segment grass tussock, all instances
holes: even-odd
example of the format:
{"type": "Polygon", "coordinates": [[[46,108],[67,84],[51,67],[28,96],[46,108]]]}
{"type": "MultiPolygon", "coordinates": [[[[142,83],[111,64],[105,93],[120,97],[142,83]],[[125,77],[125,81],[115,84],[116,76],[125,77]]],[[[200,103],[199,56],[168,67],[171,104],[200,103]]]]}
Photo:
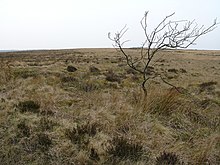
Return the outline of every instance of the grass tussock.
{"type": "Polygon", "coordinates": [[[169,116],[177,110],[181,105],[180,99],[180,94],[176,91],[169,91],[162,93],[158,93],[154,95],[153,93],[150,97],[149,95],[149,103],[148,103],[145,105],[146,109],[149,113],[156,114],[160,116],[169,116]]]}
{"type": "Polygon", "coordinates": [[[206,91],[211,91],[215,89],[215,85],[219,84],[215,81],[208,81],[210,82],[206,82],[199,84],[200,92],[200,93],[206,91]]]}
{"type": "Polygon", "coordinates": [[[108,148],[107,152],[110,156],[110,161],[114,161],[115,159],[124,160],[128,159],[132,161],[136,162],[142,158],[142,156],[148,151],[144,151],[144,149],[143,145],[137,142],[133,142],[125,137],[114,137],[110,143],[112,145],[108,148]]]}
{"type": "Polygon", "coordinates": [[[65,134],[68,139],[70,139],[71,142],[75,144],[77,144],[81,146],[83,145],[87,145],[89,141],[89,138],[95,136],[97,132],[97,124],[93,123],[92,124],[90,123],[85,123],[87,124],[77,125],[76,128],[68,129],[66,129],[65,134]]]}
{"type": "Polygon", "coordinates": [[[38,104],[37,102],[30,100],[27,101],[19,102],[17,106],[20,112],[24,113],[25,112],[39,113],[41,111],[39,110],[40,108],[39,102],[38,104]]]}
{"type": "MultiPolygon", "coordinates": [[[[119,55],[109,50],[93,52],[86,50],[75,51],[71,50],[64,50],[60,51],[38,51],[9,54],[3,54],[1,58],[0,70],[0,164],[55,164],[59,165],[80,164],[90,164],[149,165],[170,164],[174,165],[191,164],[220,164],[220,139],[219,84],[218,73],[205,75],[211,77],[207,81],[204,77],[200,78],[198,74],[192,81],[190,77],[196,69],[198,73],[203,65],[210,66],[204,61],[198,61],[198,68],[191,70],[191,62],[195,67],[197,60],[188,61],[180,56],[175,56],[175,60],[169,59],[157,61],[151,71],[168,73],[177,76],[171,81],[184,89],[184,93],[179,93],[155,80],[149,82],[148,95],[145,96],[139,87],[141,78],[138,73],[128,69],[119,55]],[[187,72],[181,71],[183,65],[187,65],[187,72]],[[177,62],[182,63],[178,68],[177,62]],[[176,62],[169,65],[168,62],[176,62]],[[107,57],[111,54],[111,59],[107,57]],[[171,65],[176,67],[171,69],[171,65]]],[[[136,50],[130,49],[131,53],[135,54],[136,50]]],[[[212,60],[213,66],[217,60],[212,60]]]]}
{"type": "Polygon", "coordinates": [[[161,164],[166,165],[183,165],[182,161],[181,163],[177,155],[173,153],[162,152],[164,153],[160,154],[160,156],[156,158],[156,165],[163,165],[161,164]]]}

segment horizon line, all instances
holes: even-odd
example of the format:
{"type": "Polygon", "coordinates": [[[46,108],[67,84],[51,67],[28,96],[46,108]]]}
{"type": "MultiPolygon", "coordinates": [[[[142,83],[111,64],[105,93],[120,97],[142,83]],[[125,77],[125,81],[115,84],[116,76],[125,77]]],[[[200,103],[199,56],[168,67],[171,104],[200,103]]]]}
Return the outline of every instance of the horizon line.
{"type": "MultiPolygon", "coordinates": [[[[15,52],[30,51],[47,51],[62,50],[67,50],[82,49],[116,49],[118,48],[110,47],[70,47],[66,48],[35,48],[19,49],[0,49],[0,52],[15,52]]],[[[179,48],[175,49],[169,49],[169,48],[166,50],[197,50],[212,51],[216,51],[220,50],[220,49],[214,49],[192,48],[187,48],[183,49],[179,48]]],[[[124,49],[141,49],[141,47],[124,47],[124,49]]]]}

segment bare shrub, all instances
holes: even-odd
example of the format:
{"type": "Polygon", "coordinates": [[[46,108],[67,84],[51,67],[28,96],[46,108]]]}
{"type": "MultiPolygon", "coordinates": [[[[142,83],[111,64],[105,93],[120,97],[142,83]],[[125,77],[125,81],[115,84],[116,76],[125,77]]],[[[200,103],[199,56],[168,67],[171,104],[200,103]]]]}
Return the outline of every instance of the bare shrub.
{"type": "Polygon", "coordinates": [[[109,39],[113,41],[115,46],[124,56],[126,60],[127,65],[142,75],[143,79],[142,84],[142,88],[146,96],[147,94],[147,90],[145,86],[146,82],[151,79],[158,77],[165,83],[171,86],[176,87],[165,80],[165,78],[158,71],[153,74],[149,74],[149,70],[153,65],[153,60],[158,52],[163,50],[180,48],[184,49],[195,43],[198,38],[212,31],[216,28],[217,24],[217,20],[214,20],[213,24],[206,28],[205,29],[203,25],[199,27],[195,21],[179,20],[175,21],[169,19],[176,13],[173,13],[167,16],[160,22],[158,24],[150,33],[148,27],[148,13],[150,12],[145,12],[144,16],[141,20],[141,26],[144,32],[145,39],[143,43],[140,48],[140,54],[138,58],[134,57],[126,52],[126,51],[123,47],[128,40],[124,41],[122,39],[127,30],[126,26],[119,32],[115,33],[113,38],[110,33],[108,35],[109,39]],[[142,65],[140,68],[140,62],[142,65]]]}

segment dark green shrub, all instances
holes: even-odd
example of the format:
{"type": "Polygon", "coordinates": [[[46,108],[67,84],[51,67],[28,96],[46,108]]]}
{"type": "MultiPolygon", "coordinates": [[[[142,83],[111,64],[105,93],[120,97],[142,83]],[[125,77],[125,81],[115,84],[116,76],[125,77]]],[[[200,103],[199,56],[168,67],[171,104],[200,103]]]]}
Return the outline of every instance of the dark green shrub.
{"type": "Polygon", "coordinates": [[[18,70],[14,71],[15,78],[16,77],[20,77],[24,79],[26,79],[30,77],[35,77],[39,74],[35,71],[33,70],[18,70]]]}
{"type": "Polygon", "coordinates": [[[129,69],[126,69],[126,73],[129,74],[133,74],[134,75],[138,73],[138,72],[131,68],[127,68],[129,69]]]}
{"type": "Polygon", "coordinates": [[[74,83],[79,81],[74,77],[70,76],[64,76],[62,77],[61,78],[61,82],[64,83],[74,83]]]}
{"type": "Polygon", "coordinates": [[[46,134],[42,132],[38,132],[40,133],[34,134],[29,138],[24,139],[21,143],[24,147],[25,150],[28,149],[27,151],[32,154],[35,153],[36,153],[37,150],[40,150],[42,152],[48,151],[49,149],[52,145],[52,141],[50,137],[46,134]]]}
{"type": "Polygon", "coordinates": [[[187,73],[187,71],[185,69],[181,68],[180,71],[182,73],[187,73]]]}
{"type": "Polygon", "coordinates": [[[49,119],[45,117],[42,117],[40,120],[38,127],[41,131],[46,131],[54,129],[53,128],[56,124],[56,123],[49,119]]]}
{"type": "Polygon", "coordinates": [[[153,75],[155,73],[154,68],[155,67],[149,66],[148,65],[148,69],[146,73],[148,75],[153,75]]]}
{"type": "Polygon", "coordinates": [[[215,85],[217,85],[217,82],[215,81],[211,81],[209,82],[205,82],[198,85],[202,88],[203,88],[215,85]]]}
{"type": "Polygon", "coordinates": [[[116,82],[120,83],[121,81],[120,75],[119,77],[117,74],[116,74],[111,70],[110,70],[104,75],[106,76],[106,80],[112,82],[116,82]]]}
{"type": "Polygon", "coordinates": [[[47,110],[49,109],[45,110],[42,110],[40,113],[41,115],[46,116],[53,116],[54,114],[55,113],[51,110],[47,110]]]}
{"type": "Polygon", "coordinates": [[[98,161],[100,160],[98,153],[96,152],[94,148],[91,148],[90,152],[90,156],[89,157],[91,160],[98,161]]]}
{"type": "Polygon", "coordinates": [[[89,92],[100,89],[100,84],[97,83],[92,81],[85,81],[78,84],[79,89],[85,92],[89,92]]]}
{"type": "Polygon", "coordinates": [[[137,161],[141,159],[144,153],[144,149],[142,145],[141,144],[136,142],[136,143],[131,141],[128,139],[124,137],[114,137],[112,141],[110,143],[112,144],[111,147],[108,148],[107,152],[111,157],[111,159],[113,159],[117,158],[121,160],[125,160],[128,159],[133,161],[137,161]]]}
{"type": "Polygon", "coordinates": [[[30,136],[30,129],[26,123],[25,121],[21,121],[17,126],[19,132],[17,132],[23,136],[28,137],[30,136]]]}
{"type": "Polygon", "coordinates": [[[89,137],[91,137],[95,136],[98,130],[98,125],[95,123],[85,123],[87,124],[77,125],[77,127],[72,129],[68,129],[65,131],[65,135],[66,135],[68,139],[70,139],[72,143],[80,145],[87,145],[89,141],[89,137]]]}
{"type": "Polygon", "coordinates": [[[199,90],[200,93],[206,91],[211,91],[215,89],[214,85],[217,85],[217,82],[215,81],[209,81],[211,82],[206,82],[199,84],[200,92],[199,90]]]}
{"type": "Polygon", "coordinates": [[[93,66],[89,66],[91,67],[89,69],[91,73],[98,74],[100,73],[100,71],[97,67],[93,66]]]}
{"type": "Polygon", "coordinates": [[[73,87],[86,92],[90,92],[95,90],[100,89],[101,85],[100,83],[94,80],[92,80],[88,79],[87,75],[86,74],[84,78],[83,76],[81,79],[74,78],[76,77],[69,76],[65,76],[61,78],[62,85],[65,87],[73,87]]]}
{"type": "Polygon", "coordinates": [[[168,69],[168,72],[176,73],[177,75],[178,71],[178,70],[174,68],[170,69],[168,69]]]}
{"type": "Polygon", "coordinates": [[[189,120],[195,123],[197,123],[203,125],[209,125],[209,121],[207,117],[206,116],[201,114],[201,113],[194,111],[189,111],[185,114],[188,116],[189,120]]]}
{"type": "Polygon", "coordinates": [[[31,100],[26,101],[20,102],[19,102],[17,106],[21,113],[22,111],[22,113],[26,112],[39,113],[40,111],[40,105],[38,103],[31,100]]]}
{"type": "Polygon", "coordinates": [[[47,134],[43,133],[38,133],[36,139],[36,144],[38,149],[39,147],[39,149],[44,151],[49,149],[52,144],[52,141],[47,134]]]}
{"type": "Polygon", "coordinates": [[[212,100],[208,99],[205,99],[200,101],[200,106],[204,109],[208,108],[211,104],[212,106],[212,100]]]}
{"type": "Polygon", "coordinates": [[[183,162],[182,164],[178,157],[175,153],[163,152],[164,153],[160,154],[160,156],[156,158],[156,165],[183,165],[183,162]]]}
{"type": "Polygon", "coordinates": [[[77,71],[77,68],[73,66],[68,66],[67,69],[68,72],[73,72],[77,71]]]}

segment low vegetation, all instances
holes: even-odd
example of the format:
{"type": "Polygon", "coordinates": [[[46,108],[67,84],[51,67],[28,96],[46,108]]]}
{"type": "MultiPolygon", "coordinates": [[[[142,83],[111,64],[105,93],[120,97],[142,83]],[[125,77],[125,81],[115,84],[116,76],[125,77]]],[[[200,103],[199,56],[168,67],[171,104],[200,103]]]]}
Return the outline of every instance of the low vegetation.
{"type": "MultiPolygon", "coordinates": [[[[88,49],[82,50],[41,51],[25,52],[0,53],[0,76],[0,161],[2,165],[37,164],[55,164],[59,165],[80,164],[119,164],[158,165],[211,164],[216,165],[220,163],[220,82],[219,51],[166,50],[158,54],[158,58],[153,61],[154,65],[151,70],[159,73],[162,72],[181,92],[163,83],[158,79],[149,80],[147,97],[143,92],[140,86],[141,80],[141,75],[128,67],[120,54],[113,49],[88,49]]],[[[134,56],[139,52],[135,49],[124,49],[134,56]]]]}

